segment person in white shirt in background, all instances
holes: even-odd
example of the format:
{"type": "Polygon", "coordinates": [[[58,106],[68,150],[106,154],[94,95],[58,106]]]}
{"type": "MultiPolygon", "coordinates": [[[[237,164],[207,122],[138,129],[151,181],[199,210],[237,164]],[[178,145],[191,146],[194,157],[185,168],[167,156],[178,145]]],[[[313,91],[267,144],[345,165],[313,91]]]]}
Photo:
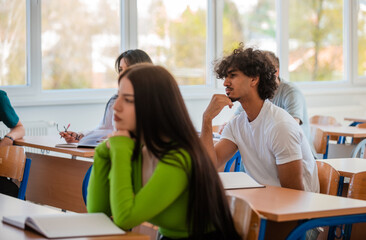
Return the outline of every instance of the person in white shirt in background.
{"type": "Polygon", "coordinates": [[[272,98],[277,87],[276,78],[276,70],[263,51],[250,48],[244,49],[242,43],[239,48],[235,49],[232,54],[224,58],[216,64],[215,69],[218,78],[224,78],[224,85],[226,89],[226,94],[215,94],[203,115],[201,138],[217,168],[229,160],[235,153],[239,149],[246,172],[258,182],[265,185],[271,185],[314,192],[319,192],[319,184],[316,163],[309,144],[303,131],[295,119],[284,110],[276,106],[268,100],[272,98]],[[244,110],[239,116],[231,120],[223,130],[220,141],[214,145],[212,137],[212,119],[218,115],[225,106],[232,107],[234,101],[239,101],[244,110]]]}

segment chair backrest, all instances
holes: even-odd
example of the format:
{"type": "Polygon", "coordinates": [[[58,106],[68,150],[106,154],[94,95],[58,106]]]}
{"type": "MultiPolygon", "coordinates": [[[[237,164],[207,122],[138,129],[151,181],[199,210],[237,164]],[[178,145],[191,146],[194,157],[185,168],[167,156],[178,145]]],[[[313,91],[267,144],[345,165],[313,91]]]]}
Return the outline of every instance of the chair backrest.
{"type": "Polygon", "coordinates": [[[228,161],[227,161],[225,165],[224,172],[229,172],[231,171],[231,167],[234,162],[235,162],[234,168],[234,172],[240,172],[241,170],[241,156],[239,151],[237,151],[233,157],[228,161]]]}
{"type": "Polygon", "coordinates": [[[332,167],[332,166],[327,163],[320,161],[316,161],[318,170],[318,175],[320,187],[320,193],[336,196],[338,191],[340,176],[339,172],[332,167]]]}
{"type": "Polygon", "coordinates": [[[28,181],[29,173],[30,169],[31,161],[30,159],[26,159],[25,151],[23,147],[17,146],[4,146],[0,148],[0,176],[6,177],[18,180],[20,183],[18,195],[18,198],[25,200],[25,194],[28,181]]]}
{"type": "Polygon", "coordinates": [[[347,196],[348,197],[357,199],[366,200],[366,172],[364,172],[354,173],[350,180],[347,196]]]}
{"type": "Polygon", "coordinates": [[[340,125],[336,120],[335,118],[331,116],[320,115],[316,115],[309,118],[309,122],[310,124],[327,125],[340,125]]]}
{"type": "Polygon", "coordinates": [[[7,177],[18,180],[18,181],[22,181],[23,177],[24,168],[26,159],[24,150],[22,147],[14,146],[3,146],[5,147],[0,147],[0,176],[7,177]]]}
{"type": "Polygon", "coordinates": [[[87,171],[84,177],[82,185],[82,194],[85,205],[86,204],[87,194],[87,190],[90,176],[92,168],[93,165],[91,165],[87,171]]]}
{"type": "Polygon", "coordinates": [[[310,125],[310,128],[312,140],[313,145],[316,152],[317,153],[321,154],[325,154],[326,152],[327,136],[315,125],[310,125]]]}
{"type": "Polygon", "coordinates": [[[243,199],[237,198],[234,196],[227,196],[235,227],[238,233],[239,233],[243,240],[252,240],[260,238],[261,230],[260,232],[262,218],[264,219],[257,211],[253,209],[251,205],[243,199]]]}

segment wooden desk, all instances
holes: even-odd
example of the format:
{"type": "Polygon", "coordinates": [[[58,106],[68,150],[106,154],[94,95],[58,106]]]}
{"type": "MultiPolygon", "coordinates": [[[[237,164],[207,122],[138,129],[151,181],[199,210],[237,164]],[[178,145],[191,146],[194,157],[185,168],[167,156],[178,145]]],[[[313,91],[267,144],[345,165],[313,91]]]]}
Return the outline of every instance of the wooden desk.
{"type": "Polygon", "coordinates": [[[82,182],[87,169],[92,165],[93,159],[87,160],[79,160],[75,157],[92,157],[94,154],[94,149],[90,148],[56,148],[55,144],[64,142],[58,137],[43,136],[41,137],[25,137],[24,139],[14,141],[14,144],[24,146],[61,153],[67,154],[66,157],[53,156],[50,154],[43,154],[27,152],[27,157],[32,159],[26,195],[26,199],[36,203],[45,204],[67,210],[78,212],[86,212],[86,208],[82,196],[82,182]]]}
{"type": "Polygon", "coordinates": [[[266,186],[266,188],[240,189],[234,190],[226,190],[227,194],[242,198],[251,203],[254,208],[268,220],[267,224],[266,239],[284,239],[294,228],[298,229],[305,226],[309,229],[319,226],[326,226],[331,221],[336,224],[341,223],[347,223],[351,219],[361,222],[366,222],[366,201],[327,195],[271,186],[266,186]]]}
{"type": "Polygon", "coordinates": [[[360,138],[366,138],[366,128],[358,128],[350,126],[328,126],[312,124],[312,125],[317,127],[318,128],[323,132],[323,136],[325,135],[327,139],[326,150],[325,154],[324,154],[323,158],[326,159],[328,155],[329,141],[329,137],[332,136],[336,136],[341,137],[341,136],[345,137],[360,138]]]}
{"type": "Polygon", "coordinates": [[[356,173],[366,171],[366,159],[360,158],[339,158],[335,159],[320,159],[316,161],[321,161],[325,162],[329,164],[339,172],[341,176],[351,178],[354,173],[356,173]]]}
{"type": "Polygon", "coordinates": [[[328,126],[316,125],[323,133],[329,136],[346,136],[356,138],[365,138],[366,136],[366,128],[357,128],[349,126],[328,126]]]}
{"type": "Polygon", "coordinates": [[[61,143],[65,143],[65,141],[64,140],[59,138],[60,137],[46,136],[28,136],[23,139],[13,141],[15,145],[17,145],[29,147],[56,152],[61,153],[69,154],[76,157],[93,157],[94,155],[94,149],[92,148],[63,148],[55,147],[55,145],[61,143]]]}
{"type": "MultiPolygon", "coordinates": [[[[3,216],[18,215],[45,214],[59,213],[58,211],[48,208],[15,198],[0,194],[0,220],[3,216]]],[[[0,239],[15,239],[19,240],[26,239],[47,239],[40,235],[30,230],[26,230],[20,229],[4,223],[1,220],[0,225],[0,239]]],[[[85,239],[83,240],[91,239],[95,239],[124,240],[150,240],[149,236],[129,232],[125,235],[107,236],[92,237],[74,238],[66,238],[69,239],[85,239]]],[[[97,227],[96,225],[92,227],[97,227]]]]}
{"type": "Polygon", "coordinates": [[[351,122],[350,126],[354,126],[359,124],[360,123],[365,123],[366,121],[366,117],[345,117],[344,120],[348,121],[352,121],[352,124],[351,122]]]}

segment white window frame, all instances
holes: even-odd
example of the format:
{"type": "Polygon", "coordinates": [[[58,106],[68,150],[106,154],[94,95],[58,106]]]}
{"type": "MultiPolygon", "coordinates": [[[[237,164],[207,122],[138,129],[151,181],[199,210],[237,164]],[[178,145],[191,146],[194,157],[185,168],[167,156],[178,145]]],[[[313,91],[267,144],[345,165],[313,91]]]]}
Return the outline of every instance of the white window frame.
{"type": "MultiPolygon", "coordinates": [[[[65,90],[42,90],[42,77],[41,70],[42,66],[41,45],[41,0],[26,0],[26,7],[27,55],[26,59],[27,71],[26,76],[27,82],[27,86],[16,86],[2,87],[12,99],[12,102],[19,106],[64,104],[93,103],[99,103],[106,102],[116,91],[116,89],[91,89],[83,90],[79,89],[65,90]]],[[[350,1],[344,0],[343,22],[344,24],[343,31],[344,77],[344,81],[313,82],[297,83],[306,95],[345,92],[366,92],[366,76],[358,76],[357,69],[358,60],[357,45],[357,29],[358,21],[357,17],[358,1],[350,1]]],[[[180,88],[185,99],[205,99],[210,98],[213,93],[222,92],[222,81],[216,79],[213,70],[213,61],[222,56],[222,21],[224,0],[207,0],[207,32],[206,77],[207,75],[206,85],[198,86],[181,86],[180,88]]],[[[289,0],[276,0],[276,10],[277,20],[276,33],[277,55],[279,56],[281,64],[281,74],[284,79],[289,79],[288,65],[289,57],[289,49],[288,45],[289,33],[288,25],[289,7],[289,0]]],[[[120,10],[121,14],[120,25],[120,30],[121,41],[120,48],[121,52],[129,49],[133,49],[137,47],[137,0],[120,0],[120,10]]]]}

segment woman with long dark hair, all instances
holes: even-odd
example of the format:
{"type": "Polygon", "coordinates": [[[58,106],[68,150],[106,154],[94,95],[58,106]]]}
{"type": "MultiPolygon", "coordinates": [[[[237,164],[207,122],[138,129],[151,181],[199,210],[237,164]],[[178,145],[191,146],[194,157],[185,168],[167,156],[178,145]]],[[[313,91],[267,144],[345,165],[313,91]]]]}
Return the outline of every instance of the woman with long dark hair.
{"type": "Polygon", "coordinates": [[[190,239],[231,240],[240,239],[235,229],[223,188],[217,173],[205,149],[200,142],[190,118],[177,84],[173,76],[165,68],[148,64],[138,64],[129,68],[119,76],[119,91],[114,107],[114,118],[116,130],[111,137],[96,148],[93,167],[88,188],[87,205],[88,212],[103,212],[112,217],[115,224],[124,229],[129,229],[147,221],[158,226],[162,239],[190,239]],[[148,179],[144,185],[145,162],[152,161],[157,158],[157,163],[148,179]],[[153,158],[143,158],[144,148],[153,158]]]}

